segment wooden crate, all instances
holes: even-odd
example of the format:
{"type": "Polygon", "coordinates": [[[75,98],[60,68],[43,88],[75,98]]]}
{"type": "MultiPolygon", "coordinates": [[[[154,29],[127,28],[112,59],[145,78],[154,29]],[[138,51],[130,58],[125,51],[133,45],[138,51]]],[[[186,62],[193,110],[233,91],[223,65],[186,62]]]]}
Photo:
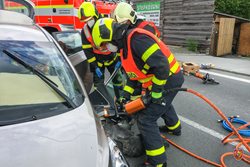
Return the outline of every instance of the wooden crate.
{"type": "Polygon", "coordinates": [[[242,24],[241,25],[240,36],[239,41],[238,50],[237,54],[246,56],[250,56],[250,23],[244,23],[242,24]]]}
{"type": "Polygon", "coordinates": [[[183,62],[182,65],[184,73],[184,74],[195,73],[199,71],[200,67],[198,64],[191,62],[183,62]]]}
{"type": "Polygon", "coordinates": [[[219,25],[218,43],[217,44],[217,56],[221,56],[225,55],[233,53],[232,52],[232,47],[234,31],[235,23],[235,18],[220,18],[219,25]]]}

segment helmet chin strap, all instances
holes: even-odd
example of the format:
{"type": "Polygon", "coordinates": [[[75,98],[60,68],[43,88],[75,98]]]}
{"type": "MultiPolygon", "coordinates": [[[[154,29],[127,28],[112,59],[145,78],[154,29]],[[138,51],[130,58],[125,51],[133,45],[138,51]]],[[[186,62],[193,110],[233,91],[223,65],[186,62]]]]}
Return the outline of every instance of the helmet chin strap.
{"type": "Polygon", "coordinates": [[[93,28],[93,27],[95,23],[95,19],[94,18],[92,19],[87,22],[87,25],[90,27],[88,28],[93,28]]]}

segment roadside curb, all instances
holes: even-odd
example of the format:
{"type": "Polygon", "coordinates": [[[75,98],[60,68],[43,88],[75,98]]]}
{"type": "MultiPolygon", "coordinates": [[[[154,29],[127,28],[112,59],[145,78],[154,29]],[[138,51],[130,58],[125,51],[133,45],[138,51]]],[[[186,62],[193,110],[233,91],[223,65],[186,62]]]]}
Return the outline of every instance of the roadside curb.
{"type": "Polygon", "coordinates": [[[212,69],[222,71],[231,73],[245,76],[250,77],[250,74],[243,73],[229,70],[224,69],[220,68],[213,67],[215,68],[210,68],[212,69]]]}

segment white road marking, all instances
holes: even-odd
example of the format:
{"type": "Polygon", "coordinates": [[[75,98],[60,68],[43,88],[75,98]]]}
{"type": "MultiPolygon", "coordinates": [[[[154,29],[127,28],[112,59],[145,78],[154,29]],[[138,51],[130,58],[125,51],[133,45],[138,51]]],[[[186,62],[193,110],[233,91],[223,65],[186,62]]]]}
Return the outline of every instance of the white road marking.
{"type": "Polygon", "coordinates": [[[212,75],[218,76],[230,79],[243,82],[248,83],[250,83],[250,80],[237,77],[226,75],[213,72],[206,70],[199,70],[199,71],[204,73],[208,73],[212,75]]]}
{"type": "MultiPolygon", "coordinates": [[[[217,132],[202,125],[186,118],[179,115],[178,114],[179,119],[183,122],[199,130],[212,136],[221,140],[223,140],[226,136],[217,132]]],[[[230,142],[232,143],[228,143],[234,146],[235,146],[239,143],[235,142],[230,142]]],[[[248,151],[244,146],[240,147],[245,151],[248,152],[248,151]]]]}

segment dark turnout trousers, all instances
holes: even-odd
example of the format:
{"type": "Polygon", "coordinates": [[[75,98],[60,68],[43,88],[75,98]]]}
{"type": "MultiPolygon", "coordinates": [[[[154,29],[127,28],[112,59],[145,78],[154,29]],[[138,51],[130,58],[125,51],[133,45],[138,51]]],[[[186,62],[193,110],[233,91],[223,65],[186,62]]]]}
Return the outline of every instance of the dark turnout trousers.
{"type": "MultiPolygon", "coordinates": [[[[154,104],[152,103],[145,109],[137,113],[137,121],[139,130],[143,138],[143,142],[146,150],[147,160],[150,164],[155,165],[161,164],[167,161],[164,144],[163,143],[163,139],[161,138],[159,128],[157,124],[157,120],[161,117],[163,118],[167,126],[171,128],[172,127],[178,128],[180,125],[181,127],[180,122],[178,117],[172,105],[172,102],[177,93],[178,92],[171,92],[165,95],[166,105],[164,106],[158,104],[154,104]]],[[[184,81],[183,75],[180,71],[179,73],[169,78],[165,87],[165,89],[169,89],[179,87],[181,87],[184,81]]]]}

